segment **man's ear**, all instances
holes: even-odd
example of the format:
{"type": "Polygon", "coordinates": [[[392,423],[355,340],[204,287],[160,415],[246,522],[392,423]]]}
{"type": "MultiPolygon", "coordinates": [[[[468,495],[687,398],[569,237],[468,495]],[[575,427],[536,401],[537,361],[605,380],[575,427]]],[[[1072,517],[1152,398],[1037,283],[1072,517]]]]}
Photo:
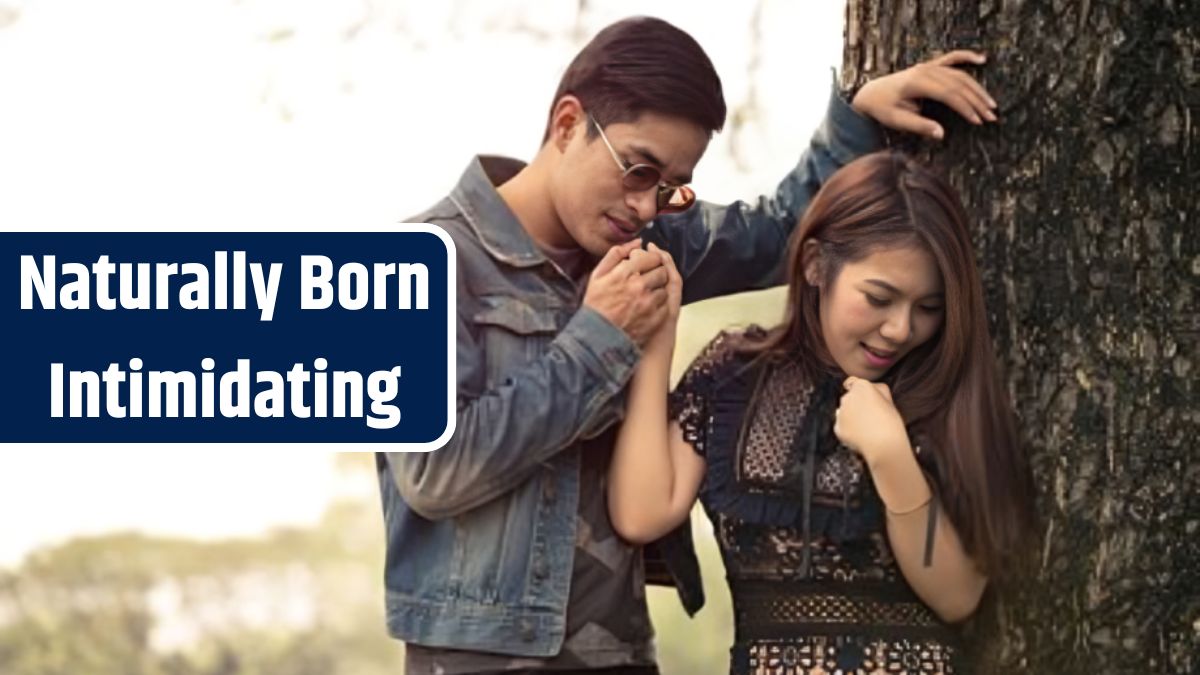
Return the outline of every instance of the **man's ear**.
{"type": "Polygon", "coordinates": [[[574,135],[585,128],[580,123],[585,120],[586,114],[579,99],[569,94],[560,98],[555,104],[552,111],[550,121],[550,136],[548,140],[560,153],[564,151],[574,135]]]}
{"type": "Polygon", "coordinates": [[[801,259],[804,276],[808,285],[815,287],[820,287],[822,278],[823,264],[819,243],[814,239],[809,238],[804,242],[801,259]]]}

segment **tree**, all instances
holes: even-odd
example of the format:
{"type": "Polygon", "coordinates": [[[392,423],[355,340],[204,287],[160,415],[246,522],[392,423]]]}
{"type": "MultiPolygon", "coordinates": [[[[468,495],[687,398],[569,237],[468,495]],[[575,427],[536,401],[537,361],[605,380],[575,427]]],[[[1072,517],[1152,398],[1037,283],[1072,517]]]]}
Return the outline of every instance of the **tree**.
{"type": "Polygon", "coordinates": [[[1000,104],[1001,125],[983,131],[942,116],[948,135],[945,145],[923,148],[960,189],[972,218],[994,336],[1034,466],[1043,530],[1039,556],[1020,584],[997,590],[977,621],[971,641],[986,672],[1082,673],[1195,672],[1200,668],[1200,464],[1194,451],[1199,410],[1194,397],[1200,324],[1195,302],[1200,266],[1196,235],[1192,229],[1200,169],[1200,12],[1190,0],[1138,3],[1125,1],[995,0],[848,0],[844,72],[847,86],[917,62],[933,53],[964,47],[984,50],[991,62],[976,73],[1000,104]]]}

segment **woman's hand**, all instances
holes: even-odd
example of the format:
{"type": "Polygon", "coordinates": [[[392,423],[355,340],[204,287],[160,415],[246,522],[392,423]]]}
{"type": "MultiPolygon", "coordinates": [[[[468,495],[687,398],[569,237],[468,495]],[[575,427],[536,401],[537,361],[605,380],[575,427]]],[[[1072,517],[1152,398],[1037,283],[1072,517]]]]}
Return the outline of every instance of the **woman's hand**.
{"type": "Polygon", "coordinates": [[[649,253],[659,256],[668,275],[668,279],[666,287],[667,317],[647,342],[646,351],[668,350],[673,352],[676,335],[676,330],[681,307],[682,287],[682,279],[669,253],[650,243],[647,249],[649,253]]]}
{"type": "Polygon", "coordinates": [[[843,385],[845,389],[835,413],[834,433],[843,444],[863,457],[871,467],[881,458],[891,452],[911,452],[904,421],[894,404],[888,385],[851,376],[847,378],[843,385]]]}
{"type": "Polygon", "coordinates": [[[609,516],[615,532],[628,542],[640,544],[654,541],[687,520],[705,471],[705,461],[684,438],[679,423],[669,421],[667,401],[670,371],[682,293],[682,280],[669,254],[652,244],[643,253],[654,258],[661,269],[666,271],[665,306],[656,307],[667,317],[649,338],[630,384],[626,401],[626,416],[618,434],[609,468],[607,490],[609,516]]]}

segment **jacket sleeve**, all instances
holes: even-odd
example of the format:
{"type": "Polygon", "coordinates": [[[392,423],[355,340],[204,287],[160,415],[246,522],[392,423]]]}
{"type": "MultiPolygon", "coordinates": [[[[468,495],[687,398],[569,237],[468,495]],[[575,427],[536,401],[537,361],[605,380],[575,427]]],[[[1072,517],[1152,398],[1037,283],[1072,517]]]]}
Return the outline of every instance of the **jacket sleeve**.
{"type": "Polygon", "coordinates": [[[740,201],[725,206],[700,202],[686,212],[659,217],[644,237],[671,253],[684,280],[683,303],[687,303],[727,294],[782,284],[788,238],[820,186],[843,165],[882,146],[883,137],[876,123],[854,111],[834,89],[826,115],[797,164],[782,180],[773,194],[762,196],[752,204],[740,201]]]}
{"type": "Polygon", "coordinates": [[[570,445],[623,390],[639,357],[639,350],[625,333],[589,307],[581,307],[537,359],[511,372],[502,382],[472,394],[464,383],[479,380],[479,370],[484,367],[483,348],[474,336],[474,326],[460,314],[457,327],[457,352],[458,404],[455,433],[444,447],[425,453],[388,452],[384,457],[401,496],[413,511],[429,519],[454,517],[509,492],[531,476],[542,463],[570,445]]]}

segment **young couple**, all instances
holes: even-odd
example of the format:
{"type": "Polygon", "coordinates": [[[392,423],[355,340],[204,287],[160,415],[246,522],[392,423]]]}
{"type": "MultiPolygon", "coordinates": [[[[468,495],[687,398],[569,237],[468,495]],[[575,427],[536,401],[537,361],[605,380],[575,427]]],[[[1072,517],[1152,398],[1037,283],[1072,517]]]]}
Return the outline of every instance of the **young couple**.
{"type": "Polygon", "coordinates": [[[724,206],[697,201],[687,182],[726,113],[720,80],[702,48],[688,35],[660,19],[635,18],[606,27],[574,58],[552,100],[542,146],[530,164],[499,157],[476,157],[449,196],[415,219],[444,227],[458,246],[457,431],[447,446],[428,454],[377,454],[387,540],[385,579],[388,630],[407,644],[406,673],[546,672],[657,673],[645,597],[645,557],[664,564],[690,613],[704,601],[686,519],[697,498],[714,521],[737,613],[731,670],[744,673],[954,672],[964,667],[951,624],[969,616],[1031,527],[1032,492],[1004,390],[996,375],[966,217],[954,191],[931,171],[897,154],[879,152],[879,124],[940,139],[941,127],[917,113],[919,99],[939,100],[975,124],[996,120],[988,92],[955,65],[983,63],[982,55],[957,51],[866,84],[847,102],[836,93],[810,147],[770,197],[724,206]],[[779,327],[724,333],[706,349],[668,400],[668,373],[680,304],[783,282],[789,285],[787,317],[779,327]]]}

